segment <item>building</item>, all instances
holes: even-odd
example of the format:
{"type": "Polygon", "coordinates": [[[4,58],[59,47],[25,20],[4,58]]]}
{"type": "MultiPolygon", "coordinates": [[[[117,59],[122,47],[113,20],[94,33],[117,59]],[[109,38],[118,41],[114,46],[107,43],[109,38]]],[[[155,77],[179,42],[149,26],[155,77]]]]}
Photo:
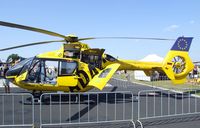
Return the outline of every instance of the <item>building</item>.
{"type": "MultiPolygon", "coordinates": [[[[157,72],[153,73],[153,76],[146,76],[146,75],[143,71],[139,70],[135,70],[137,71],[134,71],[134,76],[136,80],[139,80],[150,81],[154,79],[157,79],[159,77],[159,73],[157,72]]],[[[162,62],[163,60],[163,58],[155,54],[152,54],[148,55],[139,61],[148,62],[162,62]]]]}

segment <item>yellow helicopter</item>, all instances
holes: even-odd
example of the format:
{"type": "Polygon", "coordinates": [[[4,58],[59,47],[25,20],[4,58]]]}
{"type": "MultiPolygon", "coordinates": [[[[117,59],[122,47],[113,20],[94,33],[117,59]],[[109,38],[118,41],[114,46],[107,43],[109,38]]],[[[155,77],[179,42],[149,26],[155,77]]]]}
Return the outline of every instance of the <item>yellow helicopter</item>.
{"type": "Polygon", "coordinates": [[[106,84],[117,70],[143,70],[147,76],[151,75],[152,71],[157,71],[165,73],[169,79],[171,79],[174,84],[180,84],[186,82],[186,77],[190,71],[194,68],[194,66],[188,54],[189,49],[193,38],[191,37],[178,37],[171,49],[168,53],[163,62],[145,62],[130,60],[123,60],[117,59],[108,54],[104,53],[105,49],[96,49],[90,48],[87,44],[80,42],[84,40],[101,39],[110,39],[114,38],[133,39],[161,40],[169,40],[171,39],[155,38],[149,38],[127,37],[102,37],[80,38],[76,36],[72,35],[65,36],[54,32],[38,28],[0,21],[0,25],[3,26],[21,29],[28,30],[62,38],[63,40],[46,41],[27,44],[1,49],[0,50],[1,51],[30,46],[58,42],[64,42],[61,48],[58,50],[40,54],[34,57],[26,59],[17,64],[8,70],[5,77],[18,86],[22,88],[34,91],[53,91],[76,92],[84,92],[89,90],[95,87],[102,90],[106,84]]]}

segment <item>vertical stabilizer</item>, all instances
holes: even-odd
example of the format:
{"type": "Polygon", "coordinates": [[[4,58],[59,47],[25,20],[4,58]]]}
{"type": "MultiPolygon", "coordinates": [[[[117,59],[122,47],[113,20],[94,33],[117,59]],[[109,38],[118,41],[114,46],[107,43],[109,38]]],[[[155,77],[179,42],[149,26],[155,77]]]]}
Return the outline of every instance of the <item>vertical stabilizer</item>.
{"type": "Polygon", "coordinates": [[[193,38],[191,37],[179,37],[174,44],[171,49],[168,53],[166,57],[163,62],[163,70],[166,74],[172,81],[172,82],[176,84],[180,84],[184,83],[189,72],[193,70],[194,66],[191,59],[190,58],[188,52],[190,48],[192,41],[193,38]]]}

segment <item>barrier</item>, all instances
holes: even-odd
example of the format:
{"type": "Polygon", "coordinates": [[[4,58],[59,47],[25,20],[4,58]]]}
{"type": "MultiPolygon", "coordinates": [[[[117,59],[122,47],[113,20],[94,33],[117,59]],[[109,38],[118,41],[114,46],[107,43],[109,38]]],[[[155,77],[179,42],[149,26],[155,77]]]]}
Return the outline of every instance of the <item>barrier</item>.
{"type": "Polygon", "coordinates": [[[2,93],[0,95],[0,127],[34,127],[34,103],[27,105],[25,103],[28,98],[32,103],[33,101],[33,97],[31,94],[25,93],[12,93],[8,94],[2,93]]]}
{"type": "Polygon", "coordinates": [[[195,95],[199,93],[198,92],[197,90],[185,90],[184,93],[178,92],[173,92],[169,90],[143,90],[145,91],[140,91],[138,94],[138,120],[137,120],[141,127],[143,128],[142,120],[143,121],[153,119],[160,119],[175,116],[183,116],[191,114],[200,114],[200,100],[198,95],[195,95]]]}
{"type": "Polygon", "coordinates": [[[86,93],[48,93],[41,95],[40,100],[41,100],[40,107],[40,127],[70,125],[99,123],[118,122],[125,122],[127,121],[132,123],[135,128],[135,125],[133,121],[133,96],[131,92],[88,92],[86,93]]]}
{"type": "MultiPolygon", "coordinates": [[[[34,103],[28,105],[24,103],[28,100],[34,101],[32,95],[28,93],[22,93],[0,94],[0,127],[35,127],[33,126],[48,127],[64,126],[73,125],[84,125],[98,123],[104,123],[131,122],[134,128],[135,126],[134,120],[136,120],[142,128],[144,126],[144,122],[149,121],[156,119],[164,119],[169,117],[173,117],[178,118],[187,115],[196,114],[200,114],[200,100],[198,95],[199,91],[197,90],[185,89],[184,93],[178,92],[173,92],[169,90],[144,90],[139,92],[137,99],[138,102],[134,103],[135,96],[138,95],[128,91],[118,92],[96,92],[74,93],[44,93],[40,98],[40,104],[35,107],[34,103]],[[34,116],[36,117],[34,120],[34,116]]],[[[113,85],[119,85],[122,87],[128,87],[132,84],[125,80],[113,79],[112,83],[116,83],[113,85]]]]}
{"type": "Polygon", "coordinates": [[[114,86],[122,87],[126,88],[130,86],[134,86],[132,85],[135,84],[130,81],[122,79],[115,78],[111,78],[113,79],[110,79],[108,83],[114,86]]]}

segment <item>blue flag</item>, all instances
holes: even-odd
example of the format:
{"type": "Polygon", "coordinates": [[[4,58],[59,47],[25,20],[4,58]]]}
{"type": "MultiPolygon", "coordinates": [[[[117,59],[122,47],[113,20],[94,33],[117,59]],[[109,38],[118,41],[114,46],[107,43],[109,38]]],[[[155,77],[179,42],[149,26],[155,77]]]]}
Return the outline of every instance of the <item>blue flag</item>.
{"type": "Polygon", "coordinates": [[[176,41],[174,45],[172,46],[171,50],[182,51],[189,51],[190,47],[193,37],[179,37],[176,41]]]}

